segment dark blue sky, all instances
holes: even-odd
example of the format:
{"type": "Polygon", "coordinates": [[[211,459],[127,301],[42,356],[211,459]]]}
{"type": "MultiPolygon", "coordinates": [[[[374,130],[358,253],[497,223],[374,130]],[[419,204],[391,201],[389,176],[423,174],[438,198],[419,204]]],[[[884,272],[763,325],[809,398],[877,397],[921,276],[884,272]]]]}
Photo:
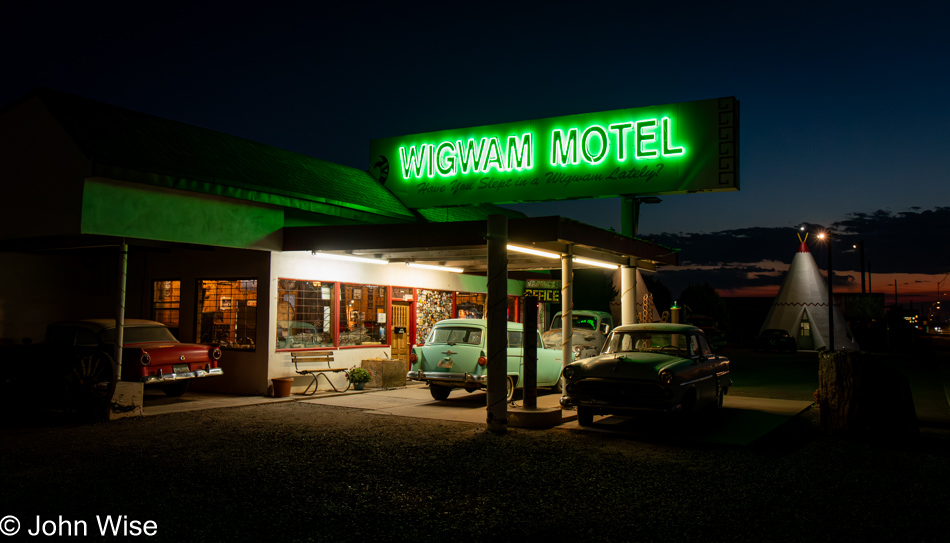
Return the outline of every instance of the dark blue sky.
{"type": "MultiPolygon", "coordinates": [[[[910,0],[883,6],[862,2],[548,2],[504,4],[388,3],[342,2],[335,5],[265,2],[22,2],[7,8],[0,44],[4,50],[2,104],[44,86],[282,147],[335,162],[367,168],[369,139],[442,129],[729,96],[741,101],[741,192],[666,196],[660,205],[644,206],[639,230],[644,234],[718,232],[757,227],[792,227],[803,222],[825,225],[881,210],[897,213],[950,205],[950,50],[947,39],[948,2],[910,0]]],[[[616,198],[520,206],[531,215],[559,214],[604,227],[620,228],[620,209],[616,198]]]]}

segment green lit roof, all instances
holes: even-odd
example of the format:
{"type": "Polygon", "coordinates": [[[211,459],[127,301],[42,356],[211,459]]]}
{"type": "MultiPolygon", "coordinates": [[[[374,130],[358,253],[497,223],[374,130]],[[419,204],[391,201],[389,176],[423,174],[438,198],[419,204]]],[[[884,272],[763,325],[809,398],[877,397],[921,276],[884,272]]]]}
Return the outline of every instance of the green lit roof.
{"type": "Polygon", "coordinates": [[[45,89],[34,91],[94,165],[92,175],[272,204],[343,217],[361,222],[411,221],[418,220],[399,200],[364,171],[230,135],[153,116],[79,97],[45,89]]]}
{"type": "Polygon", "coordinates": [[[490,204],[478,204],[480,205],[418,209],[418,213],[428,222],[454,222],[463,221],[484,220],[491,215],[503,214],[511,218],[522,218],[527,216],[523,213],[490,204]]]}

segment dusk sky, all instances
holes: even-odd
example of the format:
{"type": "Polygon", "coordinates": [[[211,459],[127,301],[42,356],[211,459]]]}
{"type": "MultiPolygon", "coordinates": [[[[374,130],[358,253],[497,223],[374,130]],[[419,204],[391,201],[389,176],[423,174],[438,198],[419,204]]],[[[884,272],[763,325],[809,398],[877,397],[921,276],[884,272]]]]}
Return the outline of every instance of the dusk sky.
{"type": "MultiPolygon", "coordinates": [[[[950,271],[950,49],[945,35],[950,3],[909,1],[884,6],[861,2],[599,2],[490,4],[388,3],[345,2],[333,6],[235,2],[168,2],[112,3],[22,2],[7,8],[5,30],[0,39],[5,54],[0,103],[6,103],[42,86],[269,144],[366,170],[370,139],[445,129],[731,96],[741,102],[741,175],[739,192],[663,196],[662,204],[642,206],[640,235],[682,249],[683,270],[661,273],[673,283],[707,279],[725,294],[773,294],[798,245],[797,226],[830,227],[841,235],[838,250],[864,239],[877,293],[899,290],[926,302],[950,271]]],[[[559,214],[601,227],[621,229],[617,198],[517,205],[531,216],[559,214]]],[[[835,252],[834,265],[843,272],[859,269],[856,255],[835,252]]],[[[857,278],[841,288],[861,289],[857,278]]]]}

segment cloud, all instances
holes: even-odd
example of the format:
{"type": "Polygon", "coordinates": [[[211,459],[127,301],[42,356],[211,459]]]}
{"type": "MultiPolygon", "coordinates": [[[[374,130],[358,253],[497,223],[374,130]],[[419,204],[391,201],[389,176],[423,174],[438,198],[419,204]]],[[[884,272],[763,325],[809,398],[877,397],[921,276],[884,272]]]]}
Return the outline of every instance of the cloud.
{"type": "MultiPolygon", "coordinates": [[[[805,224],[808,246],[822,271],[827,269],[827,249],[817,241],[817,232],[830,230],[833,235],[832,257],[836,289],[852,290],[860,285],[860,256],[854,245],[863,240],[866,260],[875,274],[902,274],[943,275],[950,272],[950,252],[945,248],[950,237],[950,207],[940,207],[922,212],[919,208],[898,213],[882,210],[871,213],[852,213],[844,220],[827,227],[815,224],[805,224]]],[[[724,295],[775,295],[799,246],[798,230],[793,228],[764,228],[754,227],[708,233],[647,235],[643,237],[661,244],[681,249],[681,266],[661,268],[656,276],[675,296],[689,284],[708,282],[724,295]]]]}
{"type": "MultiPolygon", "coordinates": [[[[932,210],[899,212],[880,210],[873,213],[850,213],[848,218],[830,225],[803,224],[809,234],[808,245],[820,267],[826,268],[826,249],[818,244],[816,237],[818,231],[830,230],[833,235],[833,264],[836,271],[860,271],[859,252],[852,247],[860,241],[864,243],[866,261],[870,261],[875,273],[905,273],[942,274],[950,271],[950,251],[946,250],[950,236],[950,207],[938,207],[932,210]]],[[[741,276],[742,271],[731,274],[726,271],[737,268],[741,270],[751,265],[743,263],[760,263],[764,261],[790,262],[799,245],[797,229],[753,227],[709,233],[644,235],[643,237],[661,244],[681,249],[681,261],[684,267],[705,266],[722,267],[716,275],[723,278],[741,276]]]]}

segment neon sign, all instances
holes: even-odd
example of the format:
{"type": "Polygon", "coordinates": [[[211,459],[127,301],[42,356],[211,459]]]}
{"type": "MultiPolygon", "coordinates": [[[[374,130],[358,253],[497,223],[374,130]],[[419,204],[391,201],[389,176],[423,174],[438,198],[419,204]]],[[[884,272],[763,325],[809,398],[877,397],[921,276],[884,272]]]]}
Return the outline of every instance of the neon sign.
{"type": "Polygon", "coordinates": [[[497,203],[652,194],[738,190],[738,102],[733,97],[510,123],[372,140],[370,173],[412,208],[483,203],[497,203]]]}

